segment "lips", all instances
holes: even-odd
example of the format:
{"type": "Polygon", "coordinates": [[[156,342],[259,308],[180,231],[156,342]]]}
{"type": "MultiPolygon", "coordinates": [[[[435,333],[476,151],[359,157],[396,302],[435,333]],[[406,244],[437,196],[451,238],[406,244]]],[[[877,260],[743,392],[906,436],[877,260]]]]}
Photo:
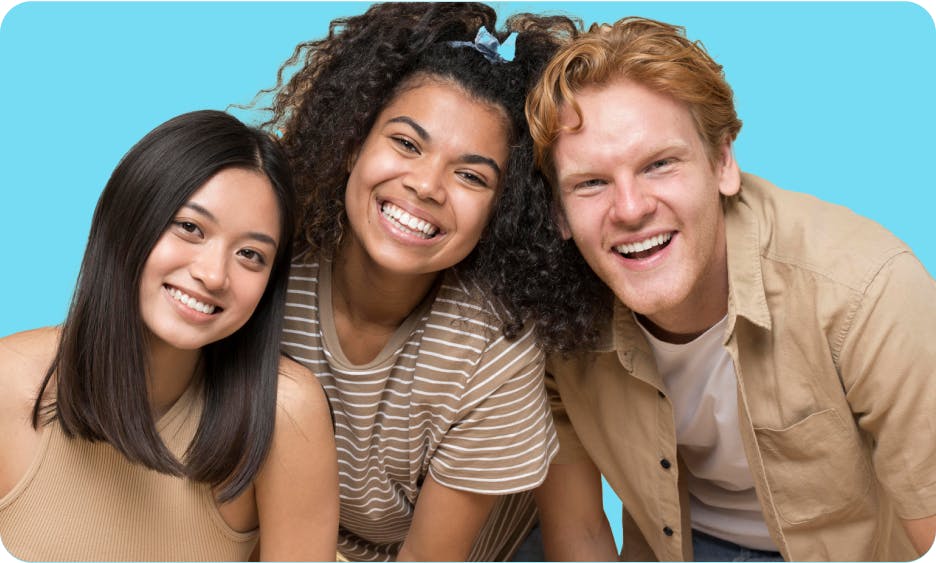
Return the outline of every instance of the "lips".
{"type": "Polygon", "coordinates": [[[168,285],[164,285],[169,295],[176,301],[194,311],[205,314],[210,315],[218,313],[224,309],[214,304],[203,302],[179,289],[168,285]]]}
{"type": "Polygon", "coordinates": [[[630,259],[638,260],[647,258],[653,255],[667,246],[673,237],[672,231],[651,236],[639,241],[619,245],[614,247],[614,250],[624,257],[630,259]]]}
{"type": "Polygon", "coordinates": [[[425,220],[414,216],[397,206],[389,202],[385,201],[380,206],[380,213],[396,228],[404,233],[426,239],[434,238],[440,231],[439,227],[425,220]]]}

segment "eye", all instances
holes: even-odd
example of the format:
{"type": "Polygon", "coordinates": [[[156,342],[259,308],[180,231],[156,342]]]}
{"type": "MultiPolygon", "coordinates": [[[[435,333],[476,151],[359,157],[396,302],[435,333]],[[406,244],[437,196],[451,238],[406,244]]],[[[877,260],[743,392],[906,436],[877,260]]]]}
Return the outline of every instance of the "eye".
{"type": "Polygon", "coordinates": [[[267,262],[265,256],[261,253],[255,250],[248,248],[238,250],[237,254],[252,264],[258,266],[265,266],[267,262]]]}
{"type": "Polygon", "coordinates": [[[672,164],[677,160],[673,158],[663,158],[665,159],[660,159],[653,162],[644,170],[647,172],[652,172],[659,171],[666,168],[672,164]]]}
{"type": "Polygon", "coordinates": [[[485,178],[469,170],[462,170],[455,173],[468,183],[475,186],[482,187],[488,187],[488,183],[485,178]]]}
{"type": "Polygon", "coordinates": [[[171,225],[174,229],[184,234],[189,235],[202,236],[202,232],[199,226],[193,222],[185,220],[174,220],[171,225]]]}
{"type": "Polygon", "coordinates": [[[607,184],[605,180],[597,178],[592,178],[576,183],[573,187],[573,189],[585,189],[597,187],[607,184]]]}
{"type": "Polygon", "coordinates": [[[408,138],[400,136],[392,136],[391,139],[405,151],[415,154],[419,154],[419,148],[411,141],[408,138]]]}

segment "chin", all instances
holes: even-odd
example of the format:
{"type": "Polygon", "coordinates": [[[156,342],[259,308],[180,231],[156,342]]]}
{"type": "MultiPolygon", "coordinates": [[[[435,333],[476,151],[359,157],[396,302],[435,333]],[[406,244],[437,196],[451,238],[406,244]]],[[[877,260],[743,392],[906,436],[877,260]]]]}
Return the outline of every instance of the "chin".
{"type": "Polygon", "coordinates": [[[175,349],[182,351],[197,351],[217,340],[183,340],[174,342],[172,341],[166,342],[175,349]]]}
{"type": "Polygon", "coordinates": [[[212,338],[201,335],[192,335],[190,336],[182,335],[177,332],[166,335],[153,332],[154,336],[165,345],[173,349],[181,351],[195,351],[220,339],[218,338],[212,338]]]}
{"type": "Polygon", "coordinates": [[[635,291],[632,287],[622,291],[614,291],[616,297],[631,310],[635,313],[651,318],[656,315],[660,315],[677,308],[683,300],[678,297],[671,294],[653,294],[649,292],[641,292],[635,291]]]}

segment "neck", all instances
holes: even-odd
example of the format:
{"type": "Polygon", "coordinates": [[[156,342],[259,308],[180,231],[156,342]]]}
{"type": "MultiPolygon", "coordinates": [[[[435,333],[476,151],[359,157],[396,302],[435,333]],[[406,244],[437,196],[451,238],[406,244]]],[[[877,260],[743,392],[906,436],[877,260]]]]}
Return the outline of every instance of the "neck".
{"type": "Polygon", "coordinates": [[[149,375],[148,386],[150,405],[154,416],[157,420],[171,408],[188,387],[195,376],[201,354],[200,350],[179,350],[151,336],[149,348],[149,375]]]}
{"type": "Polygon", "coordinates": [[[674,332],[660,326],[645,316],[639,314],[635,314],[638,320],[643,327],[658,340],[672,344],[686,344],[694,340],[703,334],[722,319],[724,315],[719,317],[709,324],[705,322],[693,328],[684,329],[680,332],[674,332]]]}
{"type": "Polygon", "coordinates": [[[338,252],[333,263],[332,284],[332,305],[336,315],[343,315],[351,324],[385,328],[392,331],[399,327],[426,297],[441,273],[437,272],[413,275],[391,272],[380,267],[363,254],[363,250],[355,245],[345,245],[338,252]]]}

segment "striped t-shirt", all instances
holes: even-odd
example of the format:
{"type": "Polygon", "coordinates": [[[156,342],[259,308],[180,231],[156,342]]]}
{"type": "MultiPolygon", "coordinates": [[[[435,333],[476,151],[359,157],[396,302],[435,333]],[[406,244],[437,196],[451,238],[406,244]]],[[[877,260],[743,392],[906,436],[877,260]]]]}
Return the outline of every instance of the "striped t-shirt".
{"type": "Polygon", "coordinates": [[[472,560],[503,560],[510,556],[534,524],[535,510],[530,491],[542,482],[558,446],[542,381],[544,357],[529,330],[511,342],[502,336],[494,306],[479,297],[481,291],[452,271],[446,272],[434,297],[426,300],[403,322],[377,357],[365,365],[352,365],[342,353],[333,320],[331,290],[331,262],[297,260],[292,266],[283,343],[284,350],[315,373],[322,383],[334,412],[341,498],[339,552],[351,560],[393,560],[409,530],[419,489],[427,473],[442,485],[470,492],[501,495],[477,540],[470,556],[472,560]]]}

